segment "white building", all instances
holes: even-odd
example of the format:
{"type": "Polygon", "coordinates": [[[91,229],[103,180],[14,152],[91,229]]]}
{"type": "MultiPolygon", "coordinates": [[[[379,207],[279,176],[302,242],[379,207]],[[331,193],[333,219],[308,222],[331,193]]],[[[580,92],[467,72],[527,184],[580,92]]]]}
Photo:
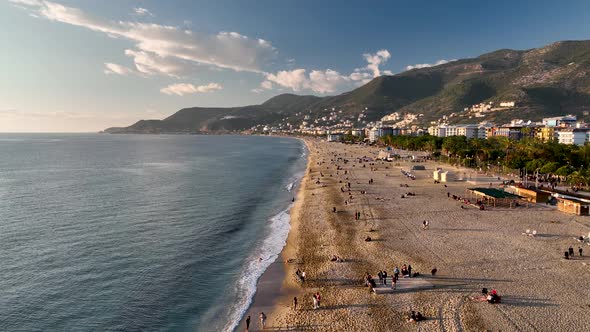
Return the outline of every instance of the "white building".
{"type": "Polygon", "coordinates": [[[573,145],[577,145],[581,146],[590,141],[590,130],[585,128],[581,129],[576,128],[574,129],[565,129],[557,132],[558,143],[563,144],[573,145]]]}
{"type": "Polygon", "coordinates": [[[369,136],[368,134],[369,140],[370,142],[374,142],[378,140],[381,137],[389,135],[393,135],[393,128],[389,127],[376,127],[369,130],[369,136]]]}
{"type": "Polygon", "coordinates": [[[342,142],[344,138],[344,135],[341,133],[331,133],[327,134],[327,141],[330,142],[342,142]]]}
{"type": "Polygon", "coordinates": [[[568,115],[564,116],[555,117],[547,118],[543,118],[542,123],[544,125],[549,127],[566,126],[571,126],[576,124],[577,118],[575,115],[568,115]]]}
{"type": "Polygon", "coordinates": [[[453,126],[445,125],[429,127],[428,129],[428,133],[433,136],[441,137],[460,136],[466,136],[468,139],[473,138],[479,138],[483,139],[487,138],[487,132],[485,127],[480,125],[472,124],[467,125],[453,126]]]}
{"type": "Polygon", "coordinates": [[[351,131],[351,135],[353,136],[360,137],[364,137],[365,135],[365,133],[363,129],[352,129],[351,131]]]}

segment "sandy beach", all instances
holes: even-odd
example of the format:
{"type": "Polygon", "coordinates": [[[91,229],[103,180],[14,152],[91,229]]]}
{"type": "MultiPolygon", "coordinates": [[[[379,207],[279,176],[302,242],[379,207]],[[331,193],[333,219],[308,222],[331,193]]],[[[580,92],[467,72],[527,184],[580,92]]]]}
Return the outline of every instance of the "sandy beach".
{"type": "MultiPolygon", "coordinates": [[[[406,162],[358,161],[365,156],[374,160],[379,150],[374,147],[354,146],[308,139],[306,143],[310,152],[307,172],[302,180],[291,216],[291,230],[282,255],[282,262],[277,261],[261,279],[254,302],[247,314],[253,316],[250,331],[258,331],[258,312],[264,310],[268,317],[267,330],[368,331],[420,330],[428,331],[590,331],[590,293],[587,282],[590,272],[590,247],[574,239],[590,232],[590,219],[566,214],[543,204],[515,208],[499,207],[481,211],[474,207],[462,207],[460,202],[448,198],[447,194],[465,196],[466,188],[475,186],[462,181],[439,184],[433,183],[432,172],[437,166],[450,167],[432,162],[421,163],[427,170],[413,172],[417,178],[413,180],[403,175],[401,169],[408,170],[413,163],[406,162]],[[386,270],[390,277],[395,266],[401,268],[403,264],[412,264],[413,271],[421,274],[415,278],[401,278],[395,291],[388,286],[379,287],[387,292],[372,294],[362,281],[366,271],[376,278],[377,272],[386,270]],[[496,289],[502,298],[501,304],[490,304],[481,300],[481,291],[484,287],[490,290],[496,289]],[[405,318],[410,310],[420,311],[427,319],[417,323],[409,323],[405,318]],[[312,309],[312,293],[322,294],[320,309],[312,309]],[[574,247],[576,256],[569,260],[563,259],[563,254],[569,246],[574,247]],[[305,283],[299,282],[294,274],[297,269],[306,273],[305,283]],[[523,235],[526,229],[538,231],[535,237],[523,235]],[[293,299],[296,295],[299,304],[297,310],[293,310],[293,299]],[[343,262],[330,261],[333,255],[343,258],[343,262]],[[584,256],[578,257],[578,246],[583,246],[584,256]],[[425,219],[431,224],[426,230],[421,227],[425,219]],[[360,220],[355,219],[355,212],[361,212],[360,220]],[[430,275],[433,268],[437,269],[436,276],[430,275]]],[[[241,324],[237,331],[244,330],[245,325],[241,324]]]]}

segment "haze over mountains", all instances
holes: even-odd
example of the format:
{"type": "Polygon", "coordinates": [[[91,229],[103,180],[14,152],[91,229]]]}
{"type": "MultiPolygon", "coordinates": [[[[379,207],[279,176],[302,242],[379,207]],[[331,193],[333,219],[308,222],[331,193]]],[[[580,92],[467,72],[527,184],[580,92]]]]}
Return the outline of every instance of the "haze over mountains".
{"type": "Polygon", "coordinates": [[[515,101],[517,106],[509,110],[487,114],[482,118],[472,119],[462,118],[462,122],[469,121],[475,123],[486,119],[501,124],[514,118],[536,120],[552,115],[573,114],[586,119],[590,97],[590,41],[561,41],[540,48],[522,51],[502,49],[470,59],[462,59],[438,66],[411,70],[392,76],[381,76],[358,88],[340,95],[323,97],[288,94],[278,95],[259,105],[227,108],[203,108],[199,107],[185,108],[162,120],[142,120],[128,127],[107,128],[104,132],[113,133],[208,133],[227,132],[248,129],[255,125],[276,125],[287,122],[299,125],[308,114],[310,123],[327,115],[334,109],[342,111],[340,118],[347,118],[356,121],[359,114],[364,111],[366,121],[374,121],[393,112],[423,114],[415,124],[423,125],[455,112],[462,112],[464,108],[483,102],[515,101]]]}

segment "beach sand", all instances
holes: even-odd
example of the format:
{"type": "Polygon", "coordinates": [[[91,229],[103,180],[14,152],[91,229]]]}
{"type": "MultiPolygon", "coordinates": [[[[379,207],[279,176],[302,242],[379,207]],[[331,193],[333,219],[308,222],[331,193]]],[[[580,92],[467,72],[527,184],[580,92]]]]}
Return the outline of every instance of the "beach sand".
{"type": "MultiPolygon", "coordinates": [[[[590,276],[590,257],[578,257],[576,237],[589,234],[590,219],[565,214],[543,204],[515,208],[499,207],[481,211],[473,207],[462,209],[460,203],[447,197],[447,192],[465,197],[467,188],[475,185],[464,182],[451,182],[446,185],[433,183],[432,172],[437,166],[452,168],[427,161],[425,171],[414,171],[416,181],[405,177],[400,170],[408,170],[414,164],[407,162],[357,162],[358,157],[376,158],[378,148],[325,142],[307,138],[309,153],[308,170],[302,180],[296,201],[291,213],[291,229],[281,261],[277,260],[261,279],[254,302],[249,311],[253,322],[250,331],[256,331],[258,312],[264,310],[268,317],[267,330],[368,331],[420,330],[427,331],[590,331],[590,294],[587,281],[590,276]],[[391,275],[394,267],[409,263],[420,276],[401,280],[397,291],[374,295],[362,284],[365,271],[375,276],[379,270],[386,270],[391,275]],[[479,301],[482,287],[497,290],[502,297],[502,303],[494,305],[479,301]],[[418,323],[408,323],[405,318],[409,310],[418,310],[426,316],[426,320],[418,323]],[[319,291],[322,297],[320,309],[312,310],[312,294],[319,291]],[[571,260],[563,260],[563,253],[570,246],[574,247],[577,255],[571,260]],[[306,281],[302,286],[295,278],[296,269],[306,272],[306,281]],[[538,236],[531,237],[522,234],[526,229],[537,230],[538,236]],[[299,310],[293,310],[292,300],[295,295],[299,301],[299,310]],[[344,262],[330,262],[331,255],[342,257],[344,262]],[[422,230],[422,220],[430,221],[429,230],[422,230]],[[351,191],[341,191],[347,182],[351,182],[351,191]],[[361,212],[361,220],[354,220],[355,211],[361,212]],[[435,266],[438,272],[434,278],[430,272],[435,266]],[[400,198],[410,191],[416,196],[400,198]],[[369,242],[364,241],[367,236],[373,239],[369,242]]],[[[584,251],[590,254],[590,246],[583,245],[584,251]]],[[[245,330],[243,323],[237,330],[245,330]]]]}

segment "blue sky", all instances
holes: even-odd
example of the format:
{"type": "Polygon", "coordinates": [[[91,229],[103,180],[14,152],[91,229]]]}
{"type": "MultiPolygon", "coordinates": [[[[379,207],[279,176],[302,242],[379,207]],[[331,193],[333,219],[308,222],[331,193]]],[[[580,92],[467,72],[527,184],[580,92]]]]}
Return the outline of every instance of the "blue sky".
{"type": "Polygon", "coordinates": [[[417,65],[425,66],[460,58],[472,57],[501,48],[528,49],[565,39],[588,39],[590,32],[590,1],[418,1],[290,1],[284,0],[236,1],[222,0],[208,1],[46,0],[0,0],[0,39],[4,44],[0,57],[0,132],[57,131],[96,131],[111,126],[128,125],[140,119],[165,117],[184,107],[197,106],[232,106],[260,103],[277,94],[288,92],[302,94],[333,95],[352,89],[379,75],[395,74],[417,65]]]}

